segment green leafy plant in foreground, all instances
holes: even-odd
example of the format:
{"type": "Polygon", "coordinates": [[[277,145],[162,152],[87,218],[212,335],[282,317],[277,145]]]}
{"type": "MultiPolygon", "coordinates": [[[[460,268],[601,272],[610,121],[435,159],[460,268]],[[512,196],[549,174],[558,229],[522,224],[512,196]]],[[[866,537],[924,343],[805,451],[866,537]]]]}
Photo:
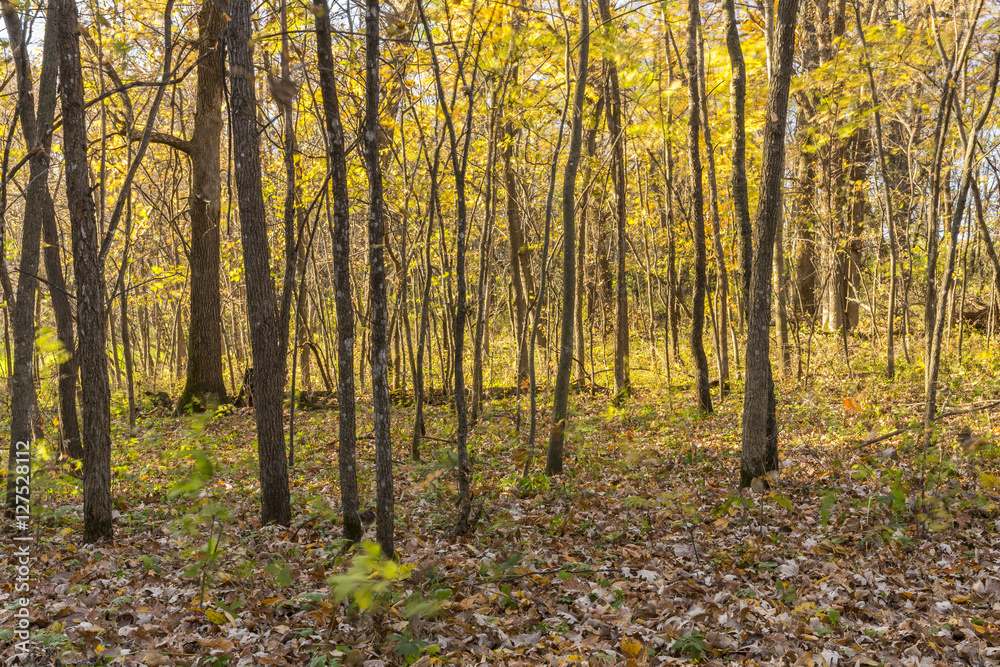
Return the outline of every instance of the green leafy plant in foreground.
{"type": "MultiPolygon", "coordinates": [[[[349,599],[359,611],[371,613],[394,604],[403,597],[402,583],[409,578],[415,566],[411,564],[401,564],[395,560],[383,558],[379,545],[365,541],[358,546],[347,573],[330,576],[327,581],[332,587],[333,597],[339,602],[349,599]]],[[[415,591],[406,596],[403,612],[407,618],[432,616],[440,609],[442,600],[451,596],[451,589],[435,589],[430,599],[415,591]]]]}
{"type": "Polygon", "coordinates": [[[675,652],[688,657],[694,660],[699,660],[703,653],[707,653],[709,649],[704,636],[695,629],[679,637],[671,646],[671,651],[675,652]]]}

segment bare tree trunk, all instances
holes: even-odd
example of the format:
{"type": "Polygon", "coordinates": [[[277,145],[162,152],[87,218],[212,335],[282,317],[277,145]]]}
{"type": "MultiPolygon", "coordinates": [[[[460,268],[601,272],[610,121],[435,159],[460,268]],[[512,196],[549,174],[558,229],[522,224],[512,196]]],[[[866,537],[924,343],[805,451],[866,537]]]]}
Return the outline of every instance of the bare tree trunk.
{"type": "Polygon", "coordinates": [[[702,184],[702,165],[699,152],[700,121],[697,47],[700,22],[700,12],[697,0],[688,0],[689,18],[687,32],[687,72],[689,100],[688,147],[692,184],[691,207],[691,219],[695,255],[694,264],[694,289],[692,305],[691,351],[696,370],[696,399],[699,409],[707,413],[713,412],[708,376],[708,363],[703,340],[705,297],[707,289],[707,254],[704,224],[704,202],[702,184]]]}
{"type": "MultiPolygon", "coordinates": [[[[616,332],[614,372],[615,380],[615,398],[618,402],[631,394],[629,350],[629,320],[626,264],[627,248],[626,239],[627,207],[625,153],[625,140],[622,116],[622,99],[617,64],[613,59],[605,59],[607,93],[608,105],[606,110],[608,127],[612,143],[612,177],[615,193],[616,249],[615,307],[616,317],[616,332]]],[[[609,0],[598,0],[601,22],[610,27],[612,20],[609,0]]]]}
{"type": "MultiPolygon", "coordinates": [[[[99,242],[95,207],[91,194],[87,154],[87,134],[79,42],[77,9],[74,0],[58,0],[57,36],[60,47],[59,76],[62,102],[63,132],[63,151],[66,163],[66,191],[70,215],[75,274],[77,287],[77,313],[81,382],[87,389],[82,395],[84,458],[84,542],[113,540],[111,476],[110,391],[107,365],[103,273],[99,259],[99,242]]],[[[170,34],[170,9],[172,2],[168,0],[166,13],[166,35],[170,34]]]]}
{"type": "Polygon", "coordinates": [[[743,299],[744,305],[750,302],[750,283],[752,259],[752,233],[745,162],[745,121],[746,71],[741,44],[734,0],[725,0],[727,40],[726,41],[732,69],[730,100],[733,133],[732,140],[732,165],[731,184],[734,207],[741,240],[741,266],[743,299]]]}
{"type": "Polygon", "coordinates": [[[275,522],[287,526],[291,521],[291,514],[282,412],[285,378],[285,361],[281,356],[274,284],[270,272],[271,256],[266,227],[266,215],[263,198],[256,112],[257,104],[252,80],[254,73],[251,40],[251,0],[232,0],[228,39],[230,63],[231,123],[236,160],[234,173],[237,186],[246,281],[247,309],[254,369],[253,392],[258,441],[262,509],[261,520],[263,524],[275,522]]]}
{"type": "Polygon", "coordinates": [[[221,303],[219,287],[220,255],[220,219],[221,205],[220,146],[223,121],[221,109],[224,83],[223,56],[220,41],[227,19],[225,12],[227,3],[214,0],[204,0],[198,16],[199,32],[199,59],[197,67],[197,106],[192,137],[186,148],[191,160],[191,190],[188,202],[191,222],[190,259],[191,276],[190,315],[188,338],[188,360],[185,385],[178,403],[178,410],[186,409],[196,398],[203,405],[220,404],[228,401],[222,366],[221,303]]]}
{"type": "MultiPolygon", "coordinates": [[[[470,529],[471,501],[471,473],[467,448],[468,422],[463,360],[466,312],[466,287],[465,264],[468,227],[465,188],[466,163],[472,134],[471,125],[475,86],[476,64],[473,65],[473,79],[466,82],[463,68],[461,76],[468,99],[465,127],[464,147],[460,150],[450,108],[445,96],[442,78],[434,45],[422,1],[416,0],[420,16],[429,44],[432,66],[439,102],[448,132],[449,143],[456,188],[457,240],[455,273],[457,286],[454,331],[454,386],[457,421],[456,437],[457,443],[457,461],[459,488],[459,516],[455,529],[457,534],[464,534],[470,529]]],[[[377,0],[368,0],[369,6],[377,4],[377,0]]]]}
{"type": "Polygon", "coordinates": [[[18,97],[17,109],[26,149],[33,152],[29,161],[30,181],[26,191],[16,298],[13,309],[13,364],[11,384],[11,413],[6,505],[13,513],[18,495],[26,499],[31,492],[16,493],[19,475],[15,474],[18,459],[17,451],[33,453],[33,428],[37,412],[35,384],[35,319],[38,266],[43,217],[50,216],[54,219],[54,209],[48,186],[49,153],[53,118],[56,104],[56,85],[58,62],[58,38],[54,30],[45,37],[36,119],[31,67],[27,45],[19,17],[13,5],[4,0],[1,7],[15,63],[18,97]]]}
{"type": "MultiPolygon", "coordinates": [[[[574,92],[569,149],[564,174],[562,198],[563,212],[563,296],[560,347],[557,376],[554,391],[553,415],[547,454],[546,474],[550,476],[562,473],[563,464],[563,449],[567,416],[569,387],[573,358],[574,309],[576,298],[575,246],[576,238],[575,208],[576,204],[576,180],[582,148],[582,130],[590,39],[589,18],[587,0],[580,0],[579,56],[578,73],[574,92]]],[[[571,73],[567,71],[567,82],[571,73]]]]}
{"type": "Polygon", "coordinates": [[[375,444],[377,537],[384,558],[395,558],[394,541],[394,506],[392,468],[392,453],[388,375],[387,306],[386,283],[383,254],[384,232],[384,212],[382,175],[379,157],[379,62],[380,40],[379,22],[380,4],[378,0],[367,0],[366,10],[365,149],[365,158],[369,184],[369,289],[371,309],[371,361],[373,404],[373,427],[375,444]]]}
{"type": "Polygon", "coordinates": [[[333,280],[337,325],[338,353],[337,381],[338,403],[338,459],[345,538],[353,542],[360,541],[364,531],[359,515],[359,503],[356,464],[356,426],[354,368],[354,310],[351,295],[350,254],[350,212],[344,134],[340,113],[332,53],[329,11],[326,0],[314,0],[314,9],[318,68],[323,101],[326,132],[329,138],[327,160],[332,182],[333,217],[330,232],[333,245],[333,280]]]}
{"type": "Polygon", "coordinates": [[[698,89],[707,163],[710,207],[712,218],[713,246],[717,275],[717,290],[719,301],[718,326],[718,342],[717,347],[719,368],[720,398],[726,395],[729,376],[728,336],[729,320],[728,296],[729,292],[729,280],[722,244],[714,147],[712,140],[711,123],[708,107],[708,98],[705,83],[704,35],[702,31],[698,43],[698,89]]]}
{"type": "Polygon", "coordinates": [[[958,246],[959,242],[958,238],[971,181],[975,178],[974,161],[978,137],[991,111],[1000,72],[1000,48],[994,53],[992,75],[988,90],[988,96],[966,142],[961,185],[950,224],[950,236],[948,250],[936,312],[936,317],[928,362],[925,392],[926,392],[924,422],[925,437],[928,443],[936,414],[937,381],[939,376],[942,345],[947,318],[946,306],[952,286],[958,246]]]}
{"type": "MultiPolygon", "coordinates": [[[[890,257],[890,282],[887,321],[887,376],[890,380],[894,378],[895,366],[894,334],[895,324],[897,289],[897,239],[892,192],[883,141],[883,132],[878,94],[871,65],[866,54],[864,59],[874,111],[876,144],[882,178],[885,217],[888,228],[888,238],[890,257]]],[[[861,19],[860,6],[855,4],[855,15],[858,34],[863,48],[868,49],[861,19]]]]}
{"type": "Polygon", "coordinates": [[[754,226],[752,280],[748,305],[748,334],[746,358],[746,378],[742,426],[741,487],[748,487],[756,479],[778,469],[777,432],[774,386],[769,353],[770,340],[772,255],[776,228],[780,221],[782,206],[782,183],[785,149],[784,145],[789,88],[792,70],[796,21],[799,0],[780,0],[776,11],[778,28],[775,67],[769,87],[763,145],[763,159],[758,208],[754,226]]]}

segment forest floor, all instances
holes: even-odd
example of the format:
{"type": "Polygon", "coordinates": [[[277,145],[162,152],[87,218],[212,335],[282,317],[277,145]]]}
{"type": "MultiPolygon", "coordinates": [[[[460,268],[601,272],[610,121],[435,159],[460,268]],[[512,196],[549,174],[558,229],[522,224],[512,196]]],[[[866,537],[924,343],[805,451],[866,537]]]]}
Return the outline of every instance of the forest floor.
{"type": "MultiPolygon", "coordinates": [[[[338,509],[335,411],[300,412],[292,494],[295,515],[292,527],[259,526],[253,416],[247,410],[209,418],[145,417],[134,441],[118,433],[114,452],[115,544],[94,546],[82,544],[79,482],[50,462],[35,474],[36,548],[32,566],[31,625],[37,664],[254,665],[611,664],[909,665],[1000,664],[1000,412],[994,406],[940,420],[935,447],[923,450],[914,430],[866,447],[865,439],[915,424],[922,411],[922,368],[904,366],[893,384],[871,371],[848,376],[832,352],[809,382],[778,381],[782,479],[767,491],[738,493],[741,394],[730,395],[707,418],[691,410],[692,392],[655,389],[659,377],[635,373],[636,394],[619,410],[605,396],[573,395],[565,474],[550,480],[542,474],[544,438],[538,438],[532,475],[521,477],[525,451],[515,432],[515,399],[490,402],[472,433],[476,527],[470,536],[454,537],[455,493],[450,407],[432,406],[422,463],[408,459],[412,407],[394,406],[396,542],[401,568],[379,565],[361,550],[344,553],[338,509]]],[[[1000,397],[1000,360],[995,352],[968,353],[963,369],[950,369],[945,411],[978,408],[1000,397]]],[[[5,547],[0,598],[0,662],[12,662],[12,550],[5,547]]],[[[373,507],[371,440],[359,440],[362,509],[373,507]]],[[[539,432],[547,435],[549,393],[542,393],[539,432]]],[[[361,400],[359,434],[369,433],[368,404],[361,400]]]]}

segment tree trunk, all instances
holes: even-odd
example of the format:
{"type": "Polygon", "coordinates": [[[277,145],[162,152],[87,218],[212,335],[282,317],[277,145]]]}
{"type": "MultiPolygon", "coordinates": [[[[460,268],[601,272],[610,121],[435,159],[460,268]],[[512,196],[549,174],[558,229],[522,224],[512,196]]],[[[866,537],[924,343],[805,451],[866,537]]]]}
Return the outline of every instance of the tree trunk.
{"type": "Polygon", "coordinates": [[[380,44],[379,21],[380,8],[378,0],[367,0],[366,29],[365,139],[364,146],[369,185],[369,213],[368,217],[369,247],[369,297],[371,308],[371,362],[373,405],[373,428],[375,452],[377,537],[384,558],[395,558],[394,541],[394,518],[389,389],[388,380],[387,300],[384,261],[384,211],[382,174],[379,156],[379,56],[380,44]]]}
{"type": "MultiPolygon", "coordinates": [[[[520,204],[518,199],[516,171],[514,166],[515,150],[519,132],[515,129],[511,121],[507,120],[504,125],[503,152],[503,176],[506,193],[506,212],[510,253],[510,270],[514,293],[518,350],[518,383],[523,384],[528,378],[528,356],[523,333],[527,314],[527,305],[526,290],[522,274],[530,280],[530,264],[527,260],[528,252],[525,242],[520,204]]],[[[511,85],[517,86],[518,68],[516,63],[512,66],[511,85]]]]}
{"type": "Polygon", "coordinates": [[[745,155],[746,150],[745,129],[746,69],[741,44],[734,0],[725,0],[727,39],[726,40],[732,71],[730,98],[732,125],[732,162],[731,185],[736,218],[741,240],[741,264],[743,303],[748,304],[750,300],[750,283],[752,259],[752,237],[745,155]]]}
{"type": "Polygon", "coordinates": [[[962,219],[972,181],[975,177],[974,160],[978,137],[991,111],[1000,74],[1000,48],[994,54],[991,81],[988,88],[988,98],[984,104],[967,140],[963,164],[961,185],[950,224],[948,252],[937,305],[935,311],[936,317],[926,375],[924,427],[925,431],[925,444],[929,444],[929,440],[936,413],[936,397],[943,338],[947,320],[946,305],[952,285],[962,219]]]}
{"type": "MultiPolygon", "coordinates": [[[[103,273],[99,259],[99,241],[95,207],[91,192],[87,154],[87,133],[79,43],[77,8],[73,0],[58,0],[58,33],[60,49],[59,73],[63,120],[63,149],[66,165],[66,194],[69,206],[77,297],[77,319],[80,343],[77,353],[80,361],[81,381],[86,390],[82,395],[84,461],[84,542],[111,541],[113,537],[111,479],[110,391],[107,363],[103,273]]],[[[166,31],[170,33],[169,8],[172,3],[168,0],[166,31]]]]}
{"type": "Polygon", "coordinates": [[[702,183],[702,166],[699,150],[700,120],[699,105],[699,70],[697,54],[698,31],[700,26],[700,12],[697,0],[688,0],[689,18],[687,29],[687,73],[689,99],[688,146],[692,182],[691,203],[691,219],[695,255],[694,264],[694,288],[692,305],[691,350],[696,370],[696,399],[699,409],[707,413],[713,412],[708,377],[708,363],[703,340],[705,297],[707,289],[707,254],[704,223],[704,201],[702,183]]]}
{"type": "Polygon", "coordinates": [[[27,497],[31,492],[17,494],[16,462],[24,462],[23,453],[27,452],[30,459],[33,448],[33,431],[37,410],[35,386],[35,319],[38,266],[43,217],[50,216],[54,219],[54,209],[48,186],[49,151],[51,146],[51,128],[55,109],[58,60],[58,40],[54,31],[45,40],[39,90],[39,100],[36,120],[31,65],[19,17],[13,5],[4,0],[1,7],[15,63],[18,97],[17,109],[26,149],[34,151],[29,161],[30,181],[26,191],[16,298],[13,310],[13,367],[11,386],[11,424],[7,484],[7,507],[14,512],[17,496],[27,497]]]}
{"type": "Polygon", "coordinates": [[[251,41],[251,4],[249,0],[232,0],[231,6],[228,42],[230,60],[231,128],[236,159],[234,173],[237,188],[246,281],[247,308],[254,372],[253,392],[258,441],[262,509],[261,524],[276,522],[287,526],[291,520],[291,512],[283,424],[283,389],[285,381],[285,360],[281,357],[274,284],[270,272],[271,259],[262,189],[258,131],[256,118],[257,104],[253,84],[254,70],[251,41]]]}
{"type": "MultiPolygon", "coordinates": [[[[589,50],[589,14],[586,0],[579,0],[580,26],[578,74],[574,92],[569,150],[564,175],[562,198],[563,214],[563,295],[560,352],[554,395],[552,423],[547,453],[546,474],[550,476],[562,473],[563,464],[563,449],[567,416],[569,387],[573,358],[574,311],[576,299],[575,234],[576,181],[582,146],[582,129],[589,50]]],[[[567,81],[570,75],[567,71],[567,81]]]]}
{"type": "Polygon", "coordinates": [[[196,111],[189,152],[191,159],[191,189],[188,202],[191,224],[190,255],[190,277],[191,283],[186,382],[178,403],[178,410],[186,409],[196,398],[204,406],[226,403],[228,399],[222,364],[221,303],[219,288],[221,187],[220,142],[223,123],[221,107],[223,98],[223,54],[219,42],[226,23],[226,2],[205,0],[198,15],[199,33],[199,59],[197,67],[196,111]]]}
{"type": "Polygon", "coordinates": [[[718,327],[718,343],[717,347],[720,378],[720,397],[724,397],[727,392],[726,388],[729,377],[728,335],[729,323],[729,309],[728,305],[729,281],[722,242],[715,160],[705,79],[704,36],[702,31],[698,44],[698,62],[699,104],[701,113],[708,171],[709,195],[712,219],[713,245],[717,275],[717,290],[719,302],[718,327]]]}
{"type": "MultiPolygon", "coordinates": [[[[894,334],[897,291],[897,238],[891,185],[883,139],[883,132],[878,94],[870,61],[865,54],[864,59],[874,111],[876,144],[882,178],[885,217],[888,229],[888,238],[890,257],[890,282],[887,321],[887,376],[890,380],[894,378],[895,366],[894,334]]],[[[855,5],[855,18],[860,41],[863,49],[867,50],[867,45],[859,5],[855,5]]]]}
{"type": "MultiPolygon", "coordinates": [[[[616,332],[614,374],[615,380],[615,400],[619,401],[631,394],[629,351],[629,332],[626,265],[626,230],[627,216],[625,150],[625,140],[622,116],[622,99],[617,64],[613,59],[605,58],[608,106],[606,110],[608,127],[612,143],[612,177],[615,193],[616,253],[615,307],[616,317],[616,332]]],[[[598,0],[601,22],[610,28],[612,20],[609,0],[598,0]]]]}
{"type": "Polygon", "coordinates": [[[333,278],[337,324],[338,354],[338,459],[345,538],[353,542],[360,541],[364,531],[359,515],[359,503],[356,466],[356,423],[353,350],[354,340],[354,310],[351,296],[349,191],[343,126],[341,120],[332,53],[329,11],[326,0],[314,0],[318,68],[325,116],[325,129],[329,138],[327,159],[332,182],[333,220],[330,232],[333,245],[333,278]]]}
{"type": "Polygon", "coordinates": [[[759,200],[754,227],[752,272],[748,306],[748,336],[746,352],[746,378],[742,426],[741,487],[749,487],[753,480],[778,469],[777,430],[773,378],[769,353],[770,342],[772,254],[775,234],[782,210],[782,179],[784,170],[785,138],[789,86],[792,72],[796,19],[799,0],[779,0],[777,11],[778,30],[775,67],[769,88],[763,144],[763,161],[759,193],[759,200]]]}

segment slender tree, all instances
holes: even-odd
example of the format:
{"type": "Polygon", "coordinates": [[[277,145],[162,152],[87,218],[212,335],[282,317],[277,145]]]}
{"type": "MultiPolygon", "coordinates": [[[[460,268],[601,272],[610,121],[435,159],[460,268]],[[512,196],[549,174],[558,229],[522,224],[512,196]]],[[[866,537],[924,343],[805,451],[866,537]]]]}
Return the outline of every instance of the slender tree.
{"type": "MultiPolygon", "coordinates": [[[[606,110],[608,126],[612,142],[612,177],[615,195],[616,247],[615,309],[616,315],[616,337],[614,371],[616,400],[621,400],[631,393],[629,353],[629,333],[626,260],[626,233],[627,211],[625,149],[625,140],[622,116],[622,99],[617,64],[613,58],[605,58],[608,105],[606,110]]],[[[598,0],[601,22],[610,29],[612,18],[609,0],[598,0]]]]}
{"type": "Polygon", "coordinates": [[[715,147],[713,143],[705,76],[704,33],[699,29],[698,54],[698,83],[699,103],[705,146],[713,240],[713,252],[715,256],[717,291],[719,304],[718,325],[718,348],[717,352],[719,369],[720,397],[726,396],[729,375],[728,331],[729,323],[729,309],[728,305],[729,285],[728,271],[726,266],[721,231],[715,158],[715,147]]]}
{"type": "Polygon", "coordinates": [[[1000,77],[1000,47],[993,56],[991,79],[989,84],[987,97],[967,139],[961,175],[959,194],[954,206],[949,227],[949,242],[938,300],[926,376],[924,425],[926,444],[929,440],[936,413],[937,382],[940,370],[940,361],[945,329],[949,320],[947,309],[949,293],[952,287],[961,226],[972,182],[976,177],[974,161],[978,137],[990,115],[1000,77]]]}
{"type": "Polygon", "coordinates": [[[371,371],[372,375],[374,439],[375,444],[377,536],[384,558],[394,558],[394,522],[391,433],[388,376],[387,304],[383,246],[384,240],[384,209],[382,176],[379,152],[379,61],[380,39],[379,21],[380,5],[379,0],[366,0],[366,58],[365,131],[364,146],[369,185],[369,212],[368,216],[369,248],[369,295],[371,310],[371,371]]]}
{"type": "Polygon", "coordinates": [[[730,93],[730,101],[732,125],[732,156],[731,185],[734,208],[741,240],[741,268],[743,304],[749,303],[752,256],[752,232],[746,171],[745,108],[746,86],[746,69],[741,44],[734,0],[724,0],[726,15],[726,42],[732,70],[730,93]]]}
{"type": "Polygon", "coordinates": [[[35,340],[35,301],[43,216],[50,216],[54,219],[54,208],[48,186],[49,152],[51,145],[51,129],[56,103],[56,88],[58,61],[58,41],[54,32],[47,35],[44,42],[37,115],[35,105],[30,57],[19,17],[13,5],[5,0],[0,4],[15,63],[18,97],[18,115],[25,145],[31,152],[29,164],[30,180],[26,191],[16,298],[13,315],[14,361],[11,386],[11,423],[7,484],[7,506],[13,510],[17,477],[14,473],[16,442],[27,442],[29,455],[32,451],[33,430],[36,408],[36,397],[34,376],[35,340]]]}
{"type": "Polygon", "coordinates": [[[699,409],[709,413],[713,410],[709,385],[707,356],[705,352],[703,338],[705,299],[707,288],[707,255],[704,220],[704,200],[702,182],[702,166],[699,149],[700,124],[699,99],[698,35],[700,23],[700,13],[698,0],[688,0],[689,18],[687,30],[687,74],[689,99],[688,148],[691,173],[691,219],[695,252],[694,273],[694,291],[692,305],[692,322],[690,343],[696,371],[696,398],[699,409]]]}
{"type": "Polygon", "coordinates": [[[458,534],[466,533],[470,529],[471,499],[471,472],[468,453],[468,415],[463,362],[466,313],[466,294],[467,290],[465,265],[468,229],[468,218],[466,196],[466,167],[472,134],[471,121],[474,106],[475,74],[478,64],[478,50],[473,68],[473,76],[471,81],[466,80],[464,68],[459,72],[468,103],[465,121],[464,146],[460,148],[459,139],[452,118],[452,105],[448,104],[434,42],[422,0],[417,0],[418,11],[428,42],[437,95],[448,134],[450,154],[456,189],[456,232],[457,238],[455,262],[456,296],[455,320],[453,329],[454,371],[454,390],[457,419],[456,439],[457,443],[457,467],[459,486],[459,516],[455,529],[458,534]]]}
{"type": "MultiPolygon", "coordinates": [[[[57,0],[57,32],[60,49],[59,72],[63,127],[63,152],[66,164],[66,193],[71,221],[79,339],[78,356],[80,360],[81,382],[86,389],[81,398],[83,417],[82,437],[85,444],[83,461],[84,479],[84,538],[86,542],[109,541],[113,539],[111,478],[110,390],[107,364],[103,273],[99,259],[99,241],[95,205],[92,199],[87,154],[87,133],[79,39],[79,20],[74,0],[57,0]]],[[[173,2],[167,2],[165,33],[170,34],[170,7],[173,2]]]]}
{"type": "Polygon", "coordinates": [[[261,519],[264,524],[275,522],[287,526],[291,520],[290,498],[283,426],[283,390],[285,378],[285,360],[281,357],[274,284],[270,272],[271,261],[262,188],[259,143],[256,118],[257,104],[253,83],[254,69],[252,58],[251,29],[251,0],[232,0],[228,36],[231,119],[235,164],[234,175],[237,187],[246,283],[247,307],[253,362],[253,395],[258,441],[262,510],[261,519]]]}
{"type": "Polygon", "coordinates": [[[359,515],[359,503],[356,464],[356,423],[353,350],[354,340],[354,309],[351,297],[349,196],[344,134],[341,118],[333,61],[329,10],[326,0],[314,0],[314,9],[318,67],[325,119],[325,128],[329,138],[327,160],[330,173],[333,203],[333,220],[330,232],[333,243],[333,276],[337,329],[338,375],[338,458],[345,539],[356,542],[362,538],[363,528],[359,515]]]}
{"type": "MultiPolygon", "coordinates": [[[[888,230],[888,237],[890,260],[890,281],[887,320],[887,347],[886,374],[889,379],[894,379],[895,367],[894,334],[896,314],[897,282],[897,243],[896,224],[894,216],[896,210],[893,204],[892,190],[883,139],[883,130],[879,99],[871,63],[866,53],[863,57],[874,109],[874,119],[877,151],[882,179],[882,185],[884,200],[884,208],[888,230]]],[[[860,5],[855,1],[855,16],[859,39],[863,48],[868,49],[861,18],[860,5]]]]}
{"type": "Polygon", "coordinates": [[[777,428],[773,378],[770,360],[770,336],[772,277],[772,255],[776,228],[780,221],[783,200],[782,183],[784,168],[786,122],[790,81],[792,72],[796,23],[799,0],[778,0],[775,70],[770,81],[766,111],[763,145],[763,161],[757,211],[754,223],[752,276],[748,304],[748,337],[745,357],[746,377],[742,426],[741,487],[747,487],[756,479],[778,469],[777,428]]]}
{"type": "MultiPolygon", "coordinates": [[[[554,395],[552,423],[547,453],[546,474],[551,476],[562,473],[564,440],[567,416],[569,387],[573,361],[574,312],[577,286],[575,261],[576,226],[575,213],[576,201],[575,188],[582,146],[583,109],[585,97],[589,51],[589,23],[588,0],[579,0],[580,26],[578,69],[573,98],[569,151],[565,168],[562,193],[563,223],[563,294],[560,351],[554,395]]],[[[567,87],[571,72],[567,71],[567,87]]]]}

